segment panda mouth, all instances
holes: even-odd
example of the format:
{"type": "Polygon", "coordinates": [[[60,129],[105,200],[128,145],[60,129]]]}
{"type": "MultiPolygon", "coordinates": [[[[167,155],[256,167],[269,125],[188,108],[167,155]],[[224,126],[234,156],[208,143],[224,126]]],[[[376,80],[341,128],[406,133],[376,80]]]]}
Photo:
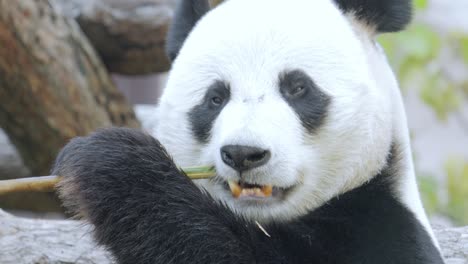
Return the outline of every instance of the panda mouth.
{"type": "Polygon", "coordinates": [[[252,198],[257,199],[265,199],[275,197],[279,198],[285,195],[290,188],[284,189],[286,188],[275,187],[272,185],[261,185],[248,183],[244,181],[231,181],[226,182],[225,187],[226,189],[230,190],[233,198],[238,199],[252,198]]]}

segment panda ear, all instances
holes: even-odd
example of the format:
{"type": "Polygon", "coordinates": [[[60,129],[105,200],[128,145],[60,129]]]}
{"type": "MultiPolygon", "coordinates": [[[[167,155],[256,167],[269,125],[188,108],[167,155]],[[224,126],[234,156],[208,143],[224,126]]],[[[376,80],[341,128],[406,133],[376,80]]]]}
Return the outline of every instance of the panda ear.
{"type": "Polygon", "coordinates": [[[344,14],[352,16],[360,22],[369,26],[378,33],[393,32],[399,31],[403,29],[410,23],[412,15],[412,0],[334,0],[335,2],[344,14]]]}
{"type": "Polygon", "coordinates": [[[208,0],[179,0],[178,6],[175,11],[175,14],[167,35],[166,42],[166,52],[168,57],[172,61],[176,58],[185,40],[189,34],[200,18],[210,10],[210,6],[208,0]]]}

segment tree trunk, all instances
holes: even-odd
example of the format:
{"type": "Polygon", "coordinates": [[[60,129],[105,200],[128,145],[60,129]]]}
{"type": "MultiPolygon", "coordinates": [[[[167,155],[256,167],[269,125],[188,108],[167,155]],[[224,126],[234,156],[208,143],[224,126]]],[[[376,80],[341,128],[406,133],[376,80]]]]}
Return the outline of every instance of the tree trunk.
{"type": "MultiPolygon", "coordinates": [[[[90,235],[91,231],[91,227],[78,221],[64,220],[37,220],[14,217],[0,210],[0,263],[5,264],[40,263],[42,264],[75,263],[97,263],[102,264],[111,263],[110,255],[101,248],[97,247],[90,235]]],[[[436,229],[436,234],[441,245],[443,254],[446,259],[446,264],[468,264],[468,227],[462,228],[436,229]]]]}
{"type": "MultiPolygon", "coordinates": [[[[165,39],[168,27],[172,19],[177,0],[134,0],[130,1],[124,0],[52,0],[52,2],[64,16],[77,19],[80,26],[100,56],[110,72],[126,75],[140,75],[165,72],[171,68],[165,52],[165,39]]],[[[209,0],[212,7],[220,4],[223,0],[209,0]]]]}
{"type": "Polygon", "coordinates": [[[165,52],[165,39],[168,26],[172,18],[177,0],[101,0],[97,1],[83,0],[53,0],[53,4],[67,17],[76,18],[82,29],[100,56],[110,72],[128,75],[141,75],[169,71],[170,64],[165,52]]]}
{"type": "Polygon", "coordinates": [[[108,74],[85,37],[74,20],[58,15],[47,0],[24,0],[18,1],[0,0],[0,124],[18,150],[24,161],[34,175],[46,175],[59,149],[70,139],[76,136],[85,135],[98,128],[112,125],[138,127],[139,125],[132,110],[110,80],[108,74]]]}

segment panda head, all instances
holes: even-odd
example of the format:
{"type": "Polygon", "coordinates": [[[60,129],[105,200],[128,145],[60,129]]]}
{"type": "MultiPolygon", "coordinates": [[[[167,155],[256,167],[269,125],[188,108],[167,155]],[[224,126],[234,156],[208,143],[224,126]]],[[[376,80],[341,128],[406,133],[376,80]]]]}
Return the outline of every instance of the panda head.
{"type": "Polygon", "coordinates": [[[395,140],[395,130],[398,125],[394,116],[398,86],[384,56],[373,38],[379,33],[401,30],[409,21],[411,16],[410,0],[230,0],[211,10],[206,0],[181,0],[168,37],[168,54],[174,61],[166,88],[160,101],[158,126],[154,135],[163,143],[179,166],[214,165],[218,174],[214,179],[197,181],[201,188],[242,216],[260,221],[286,220],[305,214],[332,198],[368,181],[384,167],[390,147],[395,140]]]}

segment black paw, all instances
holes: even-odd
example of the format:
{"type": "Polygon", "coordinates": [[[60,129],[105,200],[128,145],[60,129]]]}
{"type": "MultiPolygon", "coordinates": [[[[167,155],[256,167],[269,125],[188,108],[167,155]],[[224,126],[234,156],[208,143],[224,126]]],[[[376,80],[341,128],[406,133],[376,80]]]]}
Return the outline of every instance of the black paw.
{"type": "Polygon", "coordinates": [[[59,186],[59,192],[65,206],[73,212],[87,218],[93,222],[102,219],[102,213],[133,203],[137,204],[142,195],[155,195],[154,199],[165,196],[172,192],[179,192],[183,186],[193,185],[184,174],[179,171],[161,144],[153,137],[139,130],[124,128],[111,128],[98,131],[86,137],[77,137],[64,147],[57,157],[52,173],[64,177],[59,186]]]}

